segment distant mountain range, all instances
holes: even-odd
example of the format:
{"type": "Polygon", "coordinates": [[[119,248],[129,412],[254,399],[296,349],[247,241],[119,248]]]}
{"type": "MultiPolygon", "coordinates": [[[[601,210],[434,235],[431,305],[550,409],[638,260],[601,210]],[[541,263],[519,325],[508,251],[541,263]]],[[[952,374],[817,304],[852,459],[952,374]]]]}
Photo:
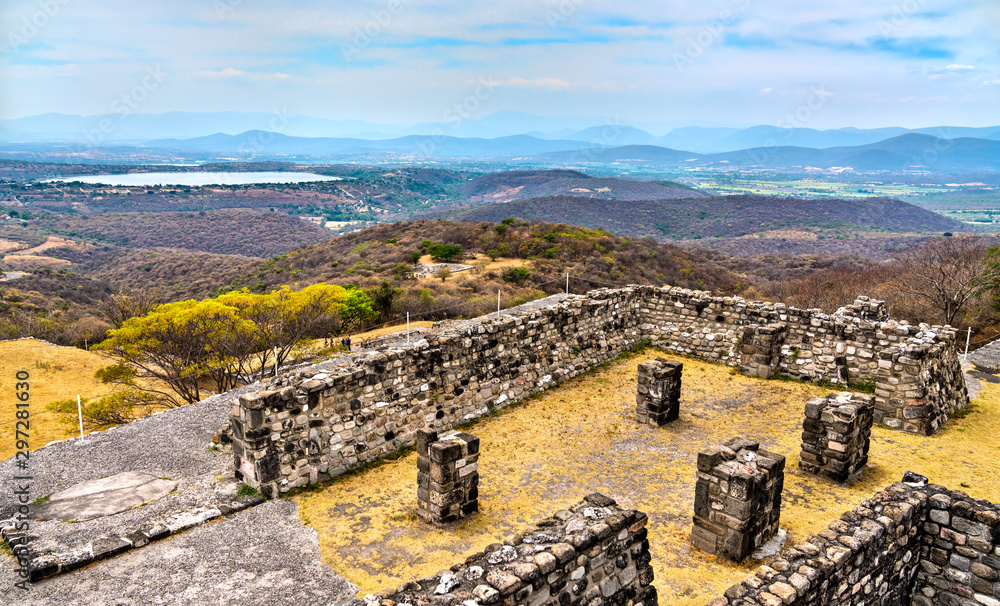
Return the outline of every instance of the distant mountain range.
{"type": "Polygon", "coordinates": [[[806,128],[785,128],[763,125],[746,128],[673,124],[650,125],[644,129],[635,124],[619,124],[598,118],[578,117],[545,117],[511,111],[458,121],[404,125],[367,122],[360,120],[332,120],[291,114],[279,107],[271,113],[210,112],[177,112],[150,114],[75,116],[54,113],[0,121],[0,141],[38,142],[43,141],[93,141],[95,132],[99,133],[101,144],[122,143],[134,144],[163,139],[190,139],[219,133],[233,135],[258,130],[300,137],[330,137],[374,140],[393,139],[410,135],[492,139],[518,135],[528,135],[538,139],[575,141],[607,147],[630,145],[652,145],[703,153],[719,153],[757,147],[790,146],[820,148],[863,145],[910,133],[924,134],[946,139],[966,137],[1000,140],[1000,126],[978,128],[945,126],[913,129],[895,127],[872,129],[845,128],[830,130],[806,128]],[[651,129],[667,134],[653,135],[651,129]]]}
{"type": "Polygon", "coordinates": [[[196,113],[167,113],[78,117],[56,113],[0,122],[0,149],[8,158],[23,153],[65,152],[68,146],[94,147],[127,155],[137,148],[205,159],[245,158],[249,159],[330,158],[339,160],[376,155],[404,159],[437,158],[447,159],[486,158],[578,167],[593,163],[643,164],[668,167],[757,168],[806,170],[847,168],[859,171],[928,170],[938,172],[1000,171],[1000,127],[939,127],[910,130],[901,128],[816,130],[805,128],[786,129],[770,126],[744,128],[689,126],[675,128],[660,138],[634,126],[611,124],[571,128],[586,123],[583,119],[550,119],[511,111],[461,123],[460,128],[432,123],[403,127],[357,121],[336,121],[276,114],[196,113]],[[316,136],[325,133],[355,132],[357,136],[316,136]],[[385,136],[388,131],[417,131],[399,136],[385,136]],[[249,123],[259,126],[251,130],[238,130],[249,123]],[[97,130],[103,117],[106,128],[97,130]]]}

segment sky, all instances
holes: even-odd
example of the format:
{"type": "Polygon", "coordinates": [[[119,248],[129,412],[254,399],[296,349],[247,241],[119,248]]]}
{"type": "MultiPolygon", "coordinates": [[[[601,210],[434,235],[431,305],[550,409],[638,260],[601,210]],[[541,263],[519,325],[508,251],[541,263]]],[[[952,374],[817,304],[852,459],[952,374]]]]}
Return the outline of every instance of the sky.
{"type": "Polygon", "coordinates": [[[1000,3],[995,0],[767,0],[634,1],[564,0],[423,1],[383,0],[342,2],[233,0],[172,0],[165,2],[102,0],[3,0],[0,11],[0,120],[54,112],[77,115],[217,111],[259,112],[394,124],[450,121],[512,111],[552,117],[572,116],[662,130],[680,124],[747,126],[758,124],[815,128],[874,127],[989,126],[1000,124],[1000,3]]]}

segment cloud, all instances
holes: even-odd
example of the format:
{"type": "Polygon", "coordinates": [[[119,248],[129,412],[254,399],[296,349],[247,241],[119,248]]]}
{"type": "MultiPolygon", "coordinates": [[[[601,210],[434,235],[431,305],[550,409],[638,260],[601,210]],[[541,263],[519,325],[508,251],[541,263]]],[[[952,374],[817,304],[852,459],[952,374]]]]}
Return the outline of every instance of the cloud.
{"type": "Polygon", "coordinates": [[[197,72],[196,75],[204,78],[213,79],[235,79],[256,81],[273,80],[280,81],[289,80],[293,77],[288,74],[282,73],[269,73],[249,72],[232,68],[226,68],[215,71],[210,70],[197,72]]]}
{"type": "Polygon", "coordinates": [[[571,88],[570,82],[557,78],[544,78],[528,79],[516,77],[504,80],[496,81],[490,81],[493,86],[510,86],[515,87],[538,88],[553,90],[565,90],[571,88]]]}

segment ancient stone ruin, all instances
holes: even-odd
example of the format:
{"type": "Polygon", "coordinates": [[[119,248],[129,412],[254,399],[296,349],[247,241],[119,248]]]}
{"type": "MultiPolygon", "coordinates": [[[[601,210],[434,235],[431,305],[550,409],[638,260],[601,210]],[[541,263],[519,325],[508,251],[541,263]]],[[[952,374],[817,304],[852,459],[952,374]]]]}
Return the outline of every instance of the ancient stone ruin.
{"type": "Polygon", "coordinates": [[[800,470],[836,481],[844,481],[861,470],[867,464],[874,408],[874,397],[866,394],[844,392],[810,400],[806,405],[802,437],[800,470]]]}
{"type": "Polygon", "coordinates": [[[523,531],[504,544],[494,544],[447,571],[403,584],[394,591],[387,591],[366,600],[352,598],[347,606],[393,606],[407,604],[542,606],[613,604],[640,606],[655,606],[657,602],[646,527],[648,519],[644,513],[619,508],[614,500],[600,494],[591,494],[579,503],[550,517],[523,531]]]}
{"type": "Polygon", "coordinates": [[[1000,507],[936,485],[913,485],[895,483],[830,524],[828,528],[781,553],[779,559],[759,568],[742,582],[729,588],[724,596],[711,601],[711,606],[745,606],[768,605],[906,606],[959,605],[998,606],[1000,599],[1000,507]]]}
{"type": "Polygon", "coordinates": [[[784,474],[785,457],[760,449],[758,441],[736,438],[706,452],[699,453],[697,458],[698,478],[695,489],[694,520],[691,539],[694,546],[706,552],[740,562],[775,535],[778,529],[784,474]]]}
{"type": "Polygon", "coordinates": [[[478,510],[478,493],[479,475],[478,471],[479,439],[467,433],[459,432],[449,432],[440,436],[433,430],[422,429],[417,432],[418,500],[417,514],[423,520],[436,524],[445,524],[456,521],[478,510]]]}
{"type": "Polygon", "coordinates": [[[504,313],[455,323],[429,333],[412,344],[385,347],[301,369],[263,385],[261,392],[242,395],[230,418],[236,469],[240,479],[269,496],[331,477],[414,443],[417,429],[447,430],[578,375],[646,342],[663,350],[733,365],[756,376],[781,376],[838,383],[865,381],[875,382],[875,424],[927,435],[969,402],[955,346],[956,334],[950,327],[913,326],[903,322],[881,321],[883,307],[876,301],[862,301],[833,315],[770,303],[752,302],[683,289],[637,286],[593,291],[586,296],[556,295],[504,313]]]}
{"type": "Polygon", "coordinates": [[[638,365],[636,421],[640,423],[661,426],[678,419],[681,384],[682,363],[659,358],[638,365]]]}

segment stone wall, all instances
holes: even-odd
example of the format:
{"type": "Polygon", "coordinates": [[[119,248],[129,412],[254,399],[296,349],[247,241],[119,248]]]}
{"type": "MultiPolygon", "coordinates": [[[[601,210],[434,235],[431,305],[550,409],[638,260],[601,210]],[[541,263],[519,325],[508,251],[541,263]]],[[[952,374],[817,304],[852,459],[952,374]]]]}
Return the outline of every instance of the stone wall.
{"type": "Polygon", "coordinates": [[[975,604],[979,606],[1000,606],[1000,506],[984,501],[970,498],[963,493],[947,491],[940,486],[927,486],[929,510],[923,526],[921,561],[912,595],[912,605],[917,606],[975,604]]]}
{"type": "Polygon", "coordinates": [[[874,397],[866,394],[844,392],[810,400],[806,405],[803,426],[800,465],[802,471],[837,481],[843,481],[859,471],[867,464],[874,407],[874,397]]]}
{"type": "Polygon", "coordinates": [[[447,430],[591,369],[647,339],[663,350],[741,366],[743,358],[766,357],[767,374],[834,381],[877,380],[876,422],[925,434],[967,403],[964,380],[957,370],[953,330],[878,321],[850,315],[878,316],[879,302],[863,301],[834,315],[730,297],[711,297],[708,292],[639,286],[593,291],[586,296],[558,295],[500,313],[452,324],[430,332],[414,344],[383,347],[307,367],[269,382],[260,393],[243,395],[231,413],[231,427],[236,468],[242,479],[268,496],[335,475],[414,442],[416,429],[447,430]],[[757,335],[768,337],[766,347],[757,335]]]}
{"type": "Polygon", "coordinates": [[[494,544],[448,571],[403,584],[397,590],[382,592],[374,599],[351,599],[355,606],[383,606],[431,604],[438,606],[457,606],[461,604],[520,606],[560,606],[596,604],[613,604],[639,606],[656,606],[657,600],[646,530],[647,516],[640,512],[620,509],[612,499],[594,493],[568,510],[564,510],[526,530],[504,544],[494,544]]]}
{"type": "Polygon", "coordinates": [[[879,352],[876,396],[875,421],[888,427],[929,436],[954,413],[964,409],[969,401],[956,343],[956,333],[949,328],[936,330],[929,330],[908,339],[901,347],[889,348],[879,352]]]}
{"type": "Polygon", "coordinates": [[[426,428],[444,431],[547,388],[619,356],[641,340],[636,321],[640,292],[635,289],[593,292],[589,297],[556,297],[511,312],[458,323],[427,334],[426,338],[408,346],[382,348],[299,370],[272,383],[262,392],[241,396],[231,415],[234,454],[238,475],[270,498],[282,491],[336,475],[414,442],[417,429],[426,428]]]}
{"type": "Polygon", "coordinates": [[[785,457],[760,449],[758,442],[737,437],[720,446],[698,454],[693,526],[691,539],[694,546],[708,553],[739,562],[747,557],[777,533],[779,525],[781,497],[783,487],[785,457]]]}
{"type": "Polygon", "coordinates": [[[769,565],[762,566],[740,583],[729,588],[723,596],[710,602],[711,606],[794,606],[817,605],[858,606],[877,604],[881,606],[929,605],[956,606],[998,606],[1000,600],[1000,506],[973,499],[960,492],[933,485],[923,486],[895,483],[830,524],[829,528],[786,550],[769,565]]]}

